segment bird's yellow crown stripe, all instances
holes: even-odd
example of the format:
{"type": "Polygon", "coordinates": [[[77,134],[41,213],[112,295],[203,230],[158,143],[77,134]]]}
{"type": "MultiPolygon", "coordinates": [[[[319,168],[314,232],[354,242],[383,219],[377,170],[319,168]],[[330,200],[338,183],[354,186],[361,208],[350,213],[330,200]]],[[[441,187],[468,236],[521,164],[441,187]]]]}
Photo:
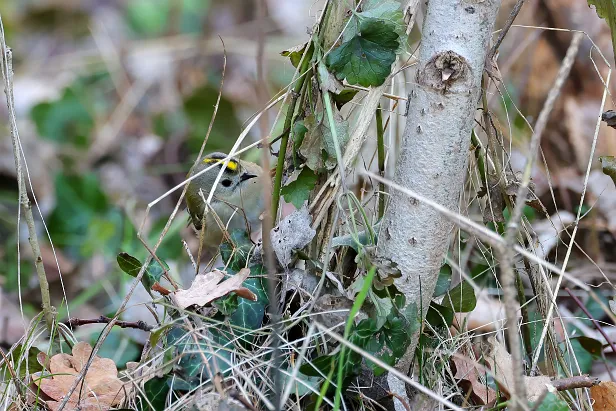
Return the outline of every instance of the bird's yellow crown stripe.
{"type": "MultiPolygon", "coordinates": [[[[237,171],[239,164],[235,161],[230,159],[227,165],[227,169],[231,170],[232,171],[237,171]]],[[[207,164],[216,163],[221,163],[221,165],[224,161],[219,159],[211,158],[205,158],[202,162],[207,164]]]]}

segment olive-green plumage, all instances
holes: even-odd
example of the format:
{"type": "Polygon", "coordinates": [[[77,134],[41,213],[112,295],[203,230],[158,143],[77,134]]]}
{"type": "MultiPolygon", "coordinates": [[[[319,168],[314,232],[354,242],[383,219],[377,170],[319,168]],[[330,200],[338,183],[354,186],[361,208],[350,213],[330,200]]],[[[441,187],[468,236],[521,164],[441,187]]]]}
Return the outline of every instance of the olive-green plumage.
{"type": "MultiPolygon", "coordinates": [[[[209,246],[218,246],[223,238],[221,226],[226,227],[227,233],[237,229],[243,229],[249,232],[259,231],[260,217],[263,211],[263,203],[260,177],[263,171],[261,167],[254,163],[231,158],[224,171],[215,189],[211,204],[211,208],[205,218],[205,228],[204,243],[209,246]]],[[[211,189],[223,165],[226,154],[217,152],[209,154],[189,172],[189,177],[211,166],[211,168],[190,182],[186,192],[186,201],[193,225],[197,230],[201,230],[205,206],[204,199],[208,198],[211,189]]]]}

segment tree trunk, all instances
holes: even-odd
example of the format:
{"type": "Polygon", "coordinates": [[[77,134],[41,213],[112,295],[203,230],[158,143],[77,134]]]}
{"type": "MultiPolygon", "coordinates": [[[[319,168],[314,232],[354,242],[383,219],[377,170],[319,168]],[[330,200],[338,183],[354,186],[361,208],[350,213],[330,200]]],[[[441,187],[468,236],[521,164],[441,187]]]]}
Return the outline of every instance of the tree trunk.
{"type": "MultiPolygon", "coordinates": [[[[501,0],[429,0],[424,23],[416,79],[409,96],[408,116],[394,178],[396,183],[433,200],[452,210],[457,210],[466,175],[467,159],[475,113],[481,90],[481,79],[493,27],[501,0]]],[[[442,262],[455,228],[453,224],[433,209],[391,189],[391,199],[379,234],[378,255],[396,262],[403,275],[395,282],[398,289],[406,295],[407,304],[413,303],[422,308],[422,320],[427,312],[442,262]]],[[[415,335],[406,355],[398,364],[397,368],[408,373],[419,335],[415,335]]],[[[403,394],[403,386],[393,375],[389,380],[391,389],[403,394]]]]}

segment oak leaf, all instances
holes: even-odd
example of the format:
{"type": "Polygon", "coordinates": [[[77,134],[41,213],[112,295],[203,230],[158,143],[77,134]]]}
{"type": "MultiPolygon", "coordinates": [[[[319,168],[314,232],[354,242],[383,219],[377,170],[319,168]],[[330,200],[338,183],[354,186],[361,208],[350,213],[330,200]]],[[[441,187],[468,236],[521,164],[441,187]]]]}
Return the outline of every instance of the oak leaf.
{"type": "Polygon", "coordinates": [[[248,277],[250,273],[249,269],[243,267],[238,273],[227,279],[221,282],[225,276],[225,272],[214,269],[213,271],[203,274],[198,274],[195,278],[189,289],[184,290],[180,289],[174,293],[177,305],[183,309],[194,305],[202,307],[209,303],[234,291],[240,297],[254,301],[257,301],[257,296],[248,289],[241,285],[248,277]]]}
{"type": "MultiPolygon", "coordinates": [[[[120,404],[124,397],[123,383],[118,377],[117,367],[111,359],[95,356],[83,379],[72,393],[64,410],[100,411],[108,410],[120,404]]],[[[57,354],[49,358],[44,355],[39,355],[38,360],[50,373],[38,373],[34,375],[33,381],[50,399],[45,402],[48,408],[53,411],[57,410],[68,392],[90,357],[93,349],[87,342],[79,342],[72,348],[72,355],[64,353],[57,354]]]]}

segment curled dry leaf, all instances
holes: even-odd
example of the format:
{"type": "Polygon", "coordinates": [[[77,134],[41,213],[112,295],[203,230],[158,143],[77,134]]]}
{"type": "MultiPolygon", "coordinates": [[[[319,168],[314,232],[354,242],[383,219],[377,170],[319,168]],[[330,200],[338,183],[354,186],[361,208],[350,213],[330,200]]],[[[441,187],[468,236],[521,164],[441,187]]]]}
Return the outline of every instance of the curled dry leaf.
{"type": "Polygon", "coordinates": [[[286,268],[290,264],[292,260],[293,251],[303,248],[314,238],[316,231],[311,227],[312,219],[306,207],[302,207],[301,209],[294,212],[281,221],[278,226],[271,230],[270,235],[272,247],[278,260],[282,266],[286,268]]]}
{"type": "Polygon", "coordinates": [[[234,291],[240,297],[254,301],[257,301],[257,296],[248,289],[241,285],[248,277],[250,273],[249,269],[243,267],[238,273],[224,281],[220,282],[225,277],[225,272],[216,269],[208,273],[202,274],[198,274],[188,290],[184,290],[180,289],[174,293],[178,307],[185,308],[194,305],[202,307],[209,303],[234,291]]]}
{"type": "Polygon", "coordinates": [[[496,392],[485,383],[482,383],[479,378],[480,373],[485,374],[477,369],[477,362],[465,356],[456,354],[450,358],[455,368],[454,378],[455,378],[459,387],[463,389],[466,393],[470,393],[470,397],[475,405],[484,405],[493,406],[496,400],[496,392]]]}
{"type": "MultiPolygon", "coordinates": [[[[74,410],[93,411],[108,410],[120,403],[124,397],[123,382],[119,379],[115,363],[110,359],[95,356],[84,378],[71,395],[65,410],[74,410]]],[[[79,342],[73,347],[72,355],[61,353],[50,357],[42,356],[38,358],[41,365],[46,366],[51,376],[46,376],[39,373],[33,375],[33,382],[51,399],[46,401],[47,406],[53,411],[57,410],[60,404],[75,381],[76,377],[86,364],[92,352],[92,348],[87,342],[79,342]]]]}
{"type": "MultiPolygon", "coordinates": [[[[514,371],[512,363],[512,358],[503,343],[500,342],[493,336],[488,339],[489,351],[486,355],[486,360],[489,364],[495,379],[504,395],[509,398],[513,388],[514,371]]],[[[532,402],[537,401],[548,388],[548,385],[551,385],[551,379],[547,376],[535,376],[533,377],[524,377],[527,394],[527,399],[532,402]]]]}
{"type": "Polygon", "coordinates": [[[594,400],[593,409],[595,411],[608,411],[616,410],[616,382],[608,381],[604,381],[597,385],[590,388],[590,392],[592,400],[594,400]]]}

